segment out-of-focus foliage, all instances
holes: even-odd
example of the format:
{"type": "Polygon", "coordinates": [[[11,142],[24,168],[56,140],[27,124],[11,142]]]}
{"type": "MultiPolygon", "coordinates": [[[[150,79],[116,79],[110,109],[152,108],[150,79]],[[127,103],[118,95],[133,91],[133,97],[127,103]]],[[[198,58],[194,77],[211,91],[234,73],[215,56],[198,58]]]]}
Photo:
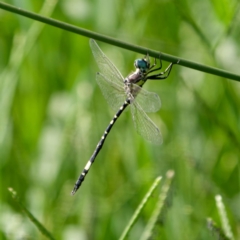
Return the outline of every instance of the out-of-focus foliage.
{"type": "MultiPolygon", "coordinates": [[[[220,226],[220,222],[215,202],[215,195],[219,194],[223,197],[233,233],[237,240],[240,236],[240,83],[177,66],[176,65],[167,81],[149,81],[144,87],[159,94],[162,102],[161,111],[149,115],[162,131],[164,142],[161,146],[150,145],[135,132],[129,111],[124,112],[113,128],[83,185],[74,197],[70,196],[74,183],[88,160],[101,136],[114,114],[104,99],[95,80],[95,74],[98,70],[89,47],[89,39],[50,26],[34,24],[32,20],[4,11],[0,9],[0,130],[1,205],[0,222],[0,236],[4,239],[44,239],[37,229],[21,211],[9,194],[8,187],[14,188],[29,211],[58,239],[117,239],[147,190],[155,178],[166,173],[170,169],[175,170],[175,179],[172,187],[169,202],[159,223],[156,239],[214,239],[206,224],[206,220],[209,216],[220,226]]],[[[57,2],[51,17],[132,43],[240,74],[239,64],[240,60],[240,7],[238,1],[214,0],[184,0],[154,1],[140,0],[126,1],[122,0],[110,1],[65,0],[57,2]]],[[[133,60],[140,55],[110,45],[99,43],[104,52],[116,65],[125,76],[133,69],[133,60]]],[[[143,229],[152,213],[153,206],[149,205],[143,212],[141,217],[132,230],[129,239],[139,239],[143,229]]],[[[30,11],[39,12],[45,2],[25,0],[8,2],[12,4],[30,11]]],[[[54,0],[48,0],[49,4],[55,4],[54,0]]]]}

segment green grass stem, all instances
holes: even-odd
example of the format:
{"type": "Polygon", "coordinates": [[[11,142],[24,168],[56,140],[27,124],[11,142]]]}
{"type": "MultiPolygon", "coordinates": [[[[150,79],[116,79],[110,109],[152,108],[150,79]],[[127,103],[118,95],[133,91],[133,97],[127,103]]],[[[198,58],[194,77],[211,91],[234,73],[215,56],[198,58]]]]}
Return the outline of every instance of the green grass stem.
{"type": "Polygon", "coordinates": [[[149,220],[140,239],[142,240],[146,240],[150,238],[152,235],[153,229],[157,222],[159,216],[163,207],[169,190],[171,185],[172,180],[174,176],[174,171],[170,170],[166,173],[167,178],[162,188],[161,192],[159,196],[159,201],[158,201],[150,219],[149,220]]]}
{"type": "Polygon", "coordinates": [[[223,230],[225,234],[229,239],[234,240],[233,234],[231,230],[231,227],[230,227],[227,215],[225,208],[225,207],[222,201],[222,197],[220,195],[216,195],[215,198],[216,203],[219,213],[222,225],[223,230]]]}
{"type": "Polygon", "coordinates": [[[27,216],[33,223],[38,229],[41,233],[49,239],[53,240],[55,239],[47,229],[39,222],[27,208],[23,205],[18,196],[16,192],[11,188],[8,189],[12,196],[12,197],[19,206],[27,216]]]}
{"type": "MultiPolygon", "coordinates": [[[[153,50],[128,43],[91,31],[69,24],[50,18],[42,16],[38,14],[24,10],[8,4],[0,2],[0,8],[35,20],[48,24],[61,29],[81,35],[87,37],[107,43],[145,55],[147,52],[150,56],[158,58],[159,56],[159,51],[153,50]]],[[[183,66],[197,70],[226,78],[233,80],[240,81],[240,76],[236,74],[217,68],[211,67],[181,58],[161,52],[161,58],[166,61],[171,62],[178,62],[179,60],[179,65],[183,66]]]]}
{"type": "Polygon", "coordinates": [[[147,193],[138,207],[134,213],[132,217],[124,230],[120,238],[120,240],[124,240],[136,221],[140,215],[141,212],[146,204],[149,200],[157,186],[159,185],[161,178],[162,177],[157,177],[147,193]]]}
{"type": "Polygon", "coordinates": [[[213,235],[213,236],[217,237],[214,239],[223,240],[230,240],[230,238],[228,238],[220,227],[218,226],[217,225],[211,218],[207,218],[207,225],[209,230],[210,230],[213,235]]]}

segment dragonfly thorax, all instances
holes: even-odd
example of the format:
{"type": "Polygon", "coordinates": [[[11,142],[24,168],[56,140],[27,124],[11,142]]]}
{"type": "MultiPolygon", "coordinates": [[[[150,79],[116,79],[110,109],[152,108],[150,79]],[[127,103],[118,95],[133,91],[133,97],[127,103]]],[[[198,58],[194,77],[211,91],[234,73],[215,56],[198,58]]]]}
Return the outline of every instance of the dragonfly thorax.
{"type": "Polygon", "coordinates": [[[145,75],[138,67],[134,72],[128,75],[124,80],[124,88],[130,102],[132,102],[139,92],[142,86],[145,82],[145,75]]]}
{"type": "Polygon", "coordinates": [[[124,79],[124,83],[133,83],[141,86],[143,84],[139,84],[140,81],[144,79],[144,73],[138,68],[135,70],[136,71],[130,74],[124,79]]]}

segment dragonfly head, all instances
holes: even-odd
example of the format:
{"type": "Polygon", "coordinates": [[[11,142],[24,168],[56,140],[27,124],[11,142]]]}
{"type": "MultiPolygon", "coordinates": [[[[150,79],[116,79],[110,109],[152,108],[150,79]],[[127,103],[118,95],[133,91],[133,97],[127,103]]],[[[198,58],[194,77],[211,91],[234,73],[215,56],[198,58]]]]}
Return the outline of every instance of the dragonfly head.
{"type": "Polygon", "coordinates": [[[144,58],[143,59],[139,59],[135,60],[134,65],[136,68],[140,69],[141,72],[145,73],[149,70],[150,66],[150,64],[148,60],[144,58]]]}

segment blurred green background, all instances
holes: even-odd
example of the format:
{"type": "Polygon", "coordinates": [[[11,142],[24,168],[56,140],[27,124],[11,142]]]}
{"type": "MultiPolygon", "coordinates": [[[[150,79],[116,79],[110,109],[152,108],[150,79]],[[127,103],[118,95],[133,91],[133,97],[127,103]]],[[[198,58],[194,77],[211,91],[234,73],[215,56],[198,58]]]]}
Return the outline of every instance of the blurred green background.
{"type": "MultiPolygon", "coordinates": [[[[74,197],[70,194],[76,180],[95,148],[101,136],[114,114],[102,95],[95,81],[95,75],[98,70],[89,46],[90,39],[43,24],[0,9],[0,149],[1,191],[0,238],[5,239],[45,239],[12,199],[7,188],[12,187],[18,194],[22,202],[41,223],[58,239],[117,239],[148,189],[157,176],[165,176],[167,170],[172,169],[176,172],[168,201],[158,224],[159,229],[155,239],[218,239],[207,229],[206,218],[211,217],[220,227],[221,224],[215,202],[215,196],[219,193],[223,198],[235,240],[240,238],[240,83],[175,65],[169,78],[165,81],[148,81],[144,87],[159,94],[163,105],[160,111],[149,115],[162,131],[164,143],[160,146],[151,145],[139,136],[134,129],[129,110],[124,112],[113,128],[84,183],[74,197]]],[[[78,0],[18,1],[6,1],[21,8],[55,18],[68,23],[117,38],[121,40],[240,74],[240,10],[239,1],[217,0],[167,0],[157,1],[135,0],[97,1],[78,0]]],[[[101,48],[125,76],[134,69],[133,61],[141,55],[106,44],[98,42],[101,48]]],[[[138,239],[155,206],[150,204],[144,211],[131,232],[128,239],[138,239]]],[[[170,63],[164,62],[164,68],[170,63]]]]}

